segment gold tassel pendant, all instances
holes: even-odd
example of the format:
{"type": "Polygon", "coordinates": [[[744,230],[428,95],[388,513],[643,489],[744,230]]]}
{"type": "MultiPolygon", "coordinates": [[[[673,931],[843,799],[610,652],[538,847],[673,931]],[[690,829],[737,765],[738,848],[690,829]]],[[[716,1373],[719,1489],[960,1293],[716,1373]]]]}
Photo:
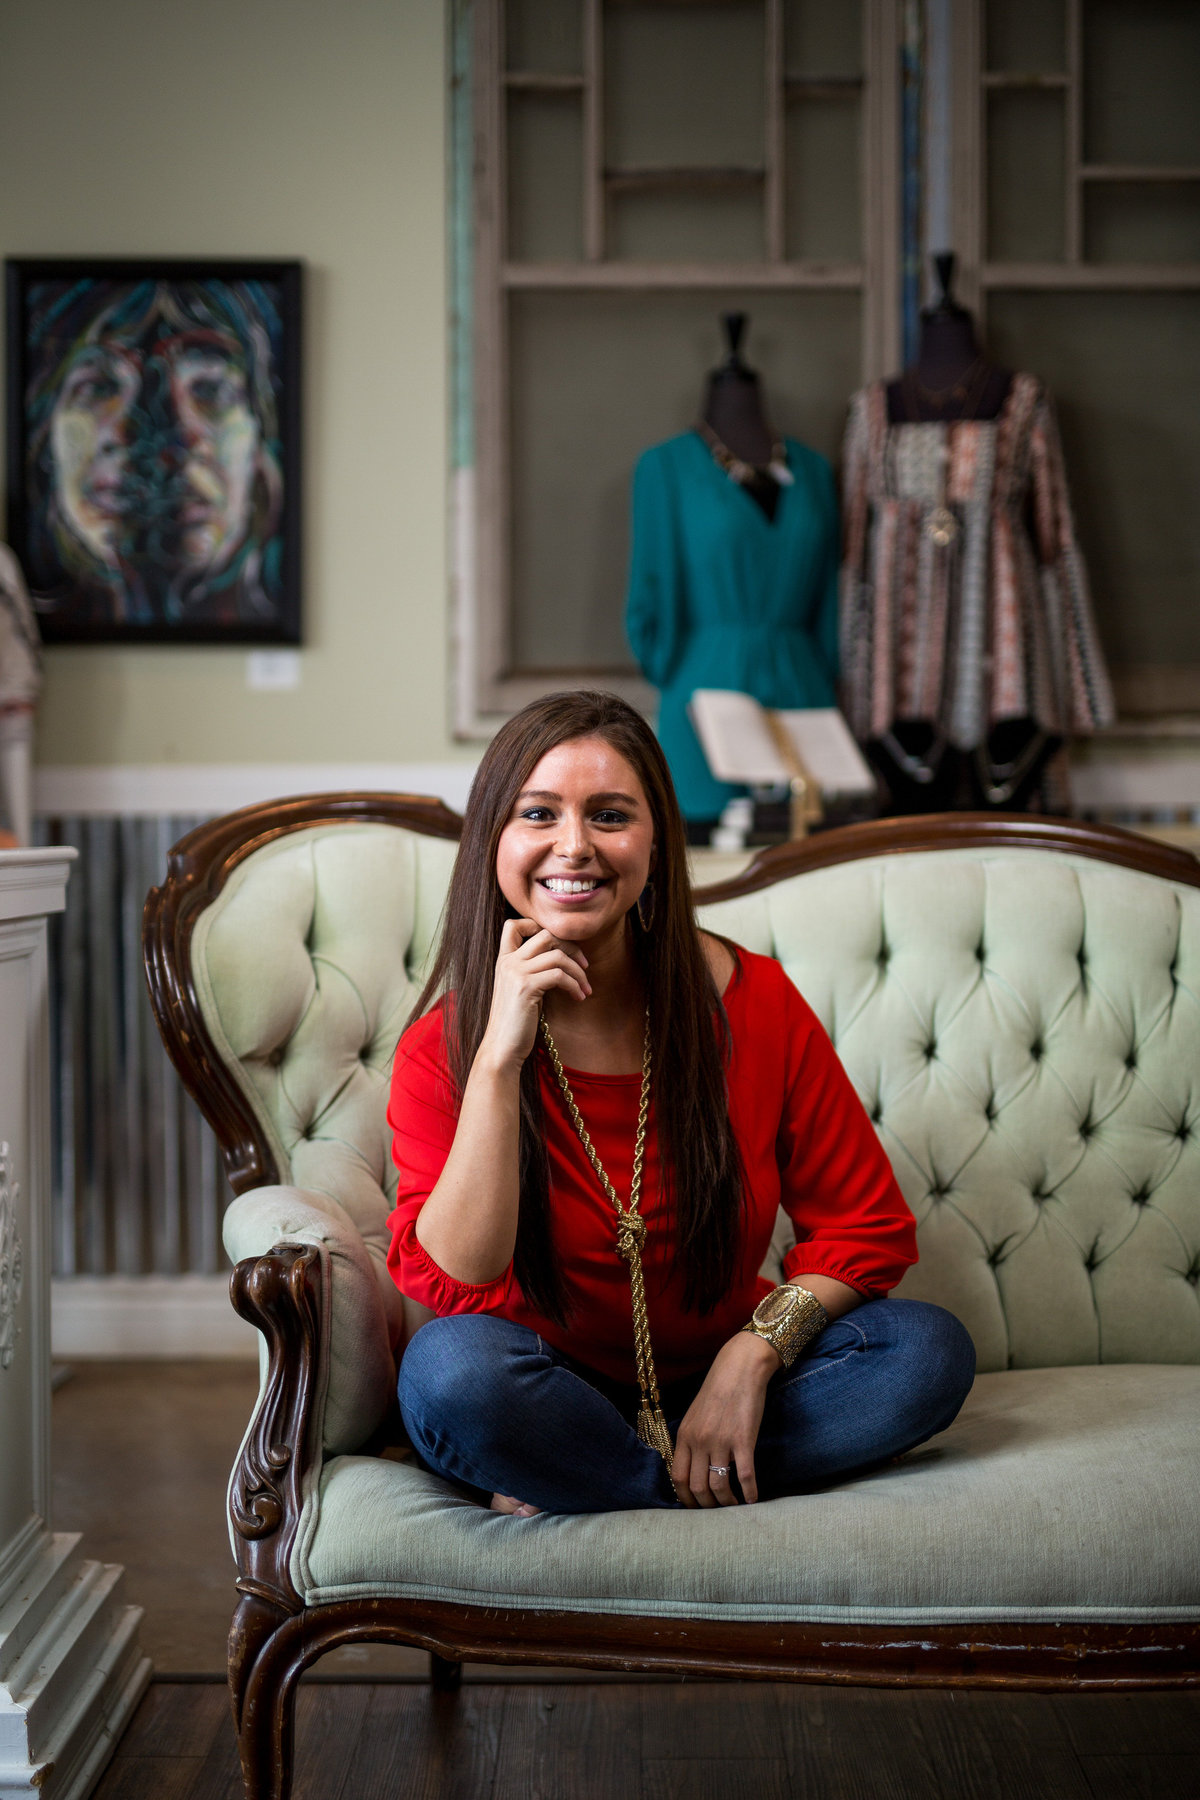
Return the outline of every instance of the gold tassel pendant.
{"type": "Polygon", "coordinates": [[[673,1463],[674,1450],[667,1422],[660,1408],[643,1405],[639,1411],[637,1423],[637,1435],[643,1443],[661,1455],[669,1471],[673,1463]]]}

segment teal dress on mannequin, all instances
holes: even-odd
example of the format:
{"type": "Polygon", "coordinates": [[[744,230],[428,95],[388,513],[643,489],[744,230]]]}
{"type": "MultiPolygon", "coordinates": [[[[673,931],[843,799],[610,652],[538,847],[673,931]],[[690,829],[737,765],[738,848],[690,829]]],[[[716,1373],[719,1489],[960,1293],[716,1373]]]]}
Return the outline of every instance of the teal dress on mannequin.
{"type": "Polygon", "coordinates": [[[685,818],[713,819],[739,790],[713,778],[685,709],[697,687],[744,691],[771,708],[831,707],[837,704],[837,587],[840,552],[837,497],[832,471],[824,456],[793,439],[784,440],[793,484],[780,489],[773,521],[748,492],[721,469],[698,434],[689,431],[645,451],[634,473],[631,566],[626,618],[629,641],[642,672],[661,692],[657,732],[669,762],[685,818]]]}

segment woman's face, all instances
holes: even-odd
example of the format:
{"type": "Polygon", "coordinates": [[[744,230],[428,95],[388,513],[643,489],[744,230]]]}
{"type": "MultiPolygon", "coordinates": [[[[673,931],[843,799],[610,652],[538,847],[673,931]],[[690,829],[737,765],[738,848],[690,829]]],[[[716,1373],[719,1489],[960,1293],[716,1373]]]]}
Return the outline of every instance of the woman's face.
{"type": "Polygon", "coordinates": [[[133,519],[156,520],[171,545],[171,556],[191,568],[221,568],[236,551],[248,531],[261,433],[249,402],[246,376],[235,347],[212,332],[198,330],[155,341],[149,351],[103,342],[88,346],[68,369],[52,415],[51,438],[59,511],[73,532],[101,562],[113,562],[133,519]]]}
{"type": "Polygon", "coordinates": [[[622,925],[648,879],[654,855],[654,829],[650,807],[639,778],[628,761],[601,737],[584,737],[559,744],[538,762],[516,800],[498,843],[496,873],[502,893],[519,916],[530,918],[562,939],[584,943],[622,925]]]}

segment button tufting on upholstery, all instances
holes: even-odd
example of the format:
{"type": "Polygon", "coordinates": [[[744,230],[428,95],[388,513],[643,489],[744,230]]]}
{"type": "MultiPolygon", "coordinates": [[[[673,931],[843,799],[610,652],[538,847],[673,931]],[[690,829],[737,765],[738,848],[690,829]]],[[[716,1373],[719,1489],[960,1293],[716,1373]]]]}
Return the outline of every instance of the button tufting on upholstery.
{"type": "MultiPolygon", "coordinates": [[[[1195,1075],[1200,1016],[1189,991],[1200,971],[1200,889],[1081,859],[994,851],[882,857],[808,873],[754,899],[705,910],[705,922],[778,957],[799,990],[840,1039],[839,1050],[920,1222],[921,1258],[911,1290],[957,1311],[979,1343],[981,1368],[1051,1368],[1112,1356],[1123,1361],[1195,1361],[1200,1343],[1200,1241],[1191,1166],[1200,1167],[1200,1084],[1195,1075]],[[1090,1104],[1096,1149],[1075,1133],[1090,1104]],[[1164,954],[1179,986],[1163,993],[1164,954]],[[1095,1273],[1079,1284],[1085,1255],[1095,1273]],[[1174,1285],[1186,1278],[1192,1302],[1174,1285]]],[[[398,1181],[385,1119],[393,1021],[403,1019],[435,936],[455,848],[384,826],[338,827],[270,843],[242,863],[208,913],[202,971],[213,1017],[246,1070],[248,1092],[281,1149],[294,1147],[292,1177],[333,1195],[366,1223],[374,1258],[398,1181]]]]}
{"type": "Polygon", "coordinates": [[[1084,1268],[1090,1276],[1096,1269],[1102,1260],[1098,1253],[1099,1240],[1096,1240],[1087,1252],[1084,1259],[1084,1268]]]}
{"type": "Polygon", "coordinates": [[[1085,1114],[1078,1127],[1079,1136],[1086,1141],[1094,1135],[1096,1128],[1095,1123],[1089,1114],[1085,1114]]]}
{"type": "Polygon", "coordinates": [[[1137,1058],[1136,1045],[1131,1045],[1127,1053],[1125,1060],[1125,1067],[1127,1071],[1133,1072],[1137,1066],[1137,1058]]]}

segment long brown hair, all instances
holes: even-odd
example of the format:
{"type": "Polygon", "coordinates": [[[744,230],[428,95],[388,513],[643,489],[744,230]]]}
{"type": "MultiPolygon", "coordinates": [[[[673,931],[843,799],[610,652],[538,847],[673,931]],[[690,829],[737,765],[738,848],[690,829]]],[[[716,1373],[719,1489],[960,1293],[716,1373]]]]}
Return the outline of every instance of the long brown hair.
{"type": "MultiPolygon", "coordinates": [[[[540,759],[564,741],[599,736],[623,757],[637,774],[651,808],[656,849],[652,931],[633,924],[633,942],[650,1010],[655,1113],[662,1177],[676,1219],[676,1263],[683,1275],[685,1306],[700,1313],[711,1311],[733,1280],[742,1240],[742,1188],[739,1156],[729,1121],[725,1068],[728,1026],[694,918],[682,820],[665,757],[647,722],[628,703],[606,692],[570,691],[541,697],[505,723],[484,754],[470,791],[460,848],[450,884],[437,957],[411,1019],[419,1017],[438,995],[455,995],[446,1015],[446,1044],[450,1075],[462,1093],[487,1026],[501,932],[508,913],[495,873],[499,840],[520,792],[540,759]]],[[[537,1064],[544,1051],[538,1045],[522,1067],[519,1148],[520,1208],[513,1270],[525,1295],[544,1315],[565,1323],[566,1293],[550,1230],[549,1180],[537,1064]]]]}

